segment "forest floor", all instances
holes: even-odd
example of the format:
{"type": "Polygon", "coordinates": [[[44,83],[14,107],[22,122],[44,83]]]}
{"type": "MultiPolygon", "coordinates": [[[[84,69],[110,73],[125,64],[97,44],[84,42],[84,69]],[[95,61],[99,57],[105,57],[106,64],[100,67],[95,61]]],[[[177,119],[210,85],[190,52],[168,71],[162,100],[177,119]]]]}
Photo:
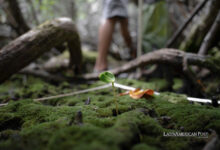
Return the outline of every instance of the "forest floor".
{"type": "MultiPolygon", "coordinates": [[[[38,102],[33,101],[34,98],[60,94],[95,87],[104,84],[98,81],[91,84],[86,84],[74,85],[64,82],[58,85],[54,85],[35,77],[18,75],[14,75],[10,80],[0,85],[0,103],[9,102],[9,104],[0,108],[0,149],[18,149],[29,150],[50,149],[52,150],[61,149],[92,150],[110,150],[129,149],[133,150],[160,149],[170,150],[181,149],[202,149],[206,144],[214,136],[210,129],[215,130],[218,135],[220,134],[220,115],[219,108],[215,108],[209,105],[203,105],[196,103],[191,103],[186,100],[186,95],[163,92],[159,96],[155,96],[150,99],[143,99],[134,100],[127,95],[118,97],[119,116],[115,115],[115,107],[111,88],[91,92],[78,95],[38,102]],[[208,136],[169,137],[164,135],[171,133],[175,133],[188,132],[197,134],[201,133],[208,134],[208,136]],[[87,102],[90,98],[90,103],[87,102]]],[[[118,83],[144,89],[148,88],[161,91],[166,87],[166,81],[162,79],[152,79],[148,82],[124,79],[118,79],[118,83]]],[[[174,86],[178,88],[180,83],[177,79],[174,86]]],[[[123,92],[119,89],[118,93],[123,92]]]]}

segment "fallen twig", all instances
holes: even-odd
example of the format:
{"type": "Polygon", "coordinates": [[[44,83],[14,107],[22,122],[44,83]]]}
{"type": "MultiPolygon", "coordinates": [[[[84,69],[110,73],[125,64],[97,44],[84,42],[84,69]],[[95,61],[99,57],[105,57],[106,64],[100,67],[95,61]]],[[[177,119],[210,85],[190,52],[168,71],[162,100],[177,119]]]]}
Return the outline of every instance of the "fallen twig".
{"type": "Polygon", "coordinates": [[[87,89],[79,91],[69,93],[65,94],[58,95],[54,96],[46,97],[34,99],[34,101],[43,101],[51,99],[59,98],[68,97],[66,96],[71,96],[75,95],[89,92],[103,89],[113,86],[111,84],[107,84],[105,85],[89,89],[87,89]]]}

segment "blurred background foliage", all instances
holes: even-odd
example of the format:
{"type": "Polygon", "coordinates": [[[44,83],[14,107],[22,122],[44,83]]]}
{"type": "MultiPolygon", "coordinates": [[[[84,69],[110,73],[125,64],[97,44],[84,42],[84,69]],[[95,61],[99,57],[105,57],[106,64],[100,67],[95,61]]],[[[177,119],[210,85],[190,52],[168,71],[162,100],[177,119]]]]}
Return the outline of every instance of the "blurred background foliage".
{"type": "Polygon", "coordinates": [[[170,28],[168,14],[167,4],[165,1],[161,1],[153,5],[146,5],[144,6],[143,15],[143,50],[146,52],[152,51],[153,49],[157,49],[161,48],[165,46],[167,40],[171,33],[170,32],[171,29],[170,28]]]}
{"type": "MultiPolygon", "coordinates": [[[[81,43],[83,52],[83,56],[85,64],[85,72],[92,72],[93,67],[97,54],[98,32],[99,26],[102,19],[102,0],[26,0],[0,0],[0,48],[19,36],[24,33],[18,33],[14,27],[17,23],[13,24],[13,19],[10,20],[10,9],[7,5],[8,2],[17,2],[25,22],[30,27],[25,32],[48,20],[60,17],[69,17],[75,22],[81,39],[81,43]]],[[[191,15],[195,7],[202,2],[200,0],[143,0],[142,11],[143,16],[142,17],[143,22],[142,27],[143,40],[142,45],[144,53],[159,49],[166,46],[167,42],[178,29],[191,15]]],[[[181,45],[187,45],[182,50],[189,52],[193,52],[192,49],[197,52],[204,37],[213,23],[215,17],[210,13],[215,0],[209,0],[205,6],[193,19],[175,43],[173,47],[174,48],[180,49],[181,45]],[[200,30],[201,26],[207,26],[207,31],[203,30],[204,27],[200,30]],[[199,34],[193,34],[192,29],[198,29],[193,31],[199,34]],[[208,24],[206,20],[209,20],[209,26],[208,24]],[[196,32],[201,30],[203,32],[196,32]]],[[[125,58],[129,58],[128,49],[127,49],[119,30],[119,25],[116,26],[110,50],[109,62],[111,62],[110,69],[128,63],[125,58]]],[[[137,45],[138,13],[139,8],[135,2],[136,0],[129,0],[131,1],[128,6],[129,20],[129,26],[134,45],[137,45]]],[[[43,61],[39,61],[36,63],[44,63],[50,58],[60,55],[66,49],[65,46],[53,49],[42,57],[43,61]]],[[[154,69],[150,68],[152,73],[157,68],[153,66],[154,69]]],[[[217,55],[216,49],[211,55],[217,55]]],[[[163,75],[158,72],[159,77],[163,75]]],[[[68,56],[64,58],[68,60],[68,56]]]]}
{"type": "MultiPolygon", "coordinates": [[[[83,49],[93,50],[97,50],[98,34],[98,29],[100,22],[102,14],[102,0],[64,0],[66,1],[58,0],[17,0],[20,7],[22,13],[28,25],[32,28],[42,23],[47,20],[53,19],[59,17],[68,17],[72,18],[75,22],[79,31],[82,41],[83,49]]],[[[191,2],[187,0],[176,0],[172,1],[166,0],[145,0],[143,7],[143,50],[145,53],[159,48],[164,47],[168,39],[173,33],[183,22],[189,15],[197,3],[197,0],[191,2]]],[[[128,7],[130,19],[129,18],[130,30],[135,45],[137,40],[138,16],[138,6],[134,3],[130,2],[128,7]]],[[[17,36],[14,32],[7,24],[7,17],[3,10],[6,8],[4,2],[0,7],[0,29],[5,28],[1,31],[0,36],[4,35],[11,40],[17,36]]],[[[127,53],[125,44],[119,32],[115,32],[113,36],[113,40],[111,48],[111,52],[119,53],[122,57],[127,53]]],[[[0,40],[0,46],[8,43],[0,40]]],[[[116,31],[119,31],[119,26],[116,26],[116,31]]]]}

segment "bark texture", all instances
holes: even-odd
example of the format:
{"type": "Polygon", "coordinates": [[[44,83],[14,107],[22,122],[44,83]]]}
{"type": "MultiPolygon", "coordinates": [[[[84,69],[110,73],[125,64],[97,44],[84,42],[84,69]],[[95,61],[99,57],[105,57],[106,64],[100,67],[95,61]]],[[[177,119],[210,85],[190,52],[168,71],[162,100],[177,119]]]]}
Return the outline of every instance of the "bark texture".
{"type": "Polygon", "coordinates": [[[69,48],[70,56],[70,67],[76,70],[79,70],[81,63],[82,58],[80,40],[79,36],[77,32],[74,24],[71,19],[65,18],[61,18],[50,21],[43,24],[21,36],[16,39],[4,47],[0,51],[0,84],[7,79],[13,74],[17,72],[35,60],[44,53],[49,50],[53,47],[57,46],[66,42],[69,48]]]}

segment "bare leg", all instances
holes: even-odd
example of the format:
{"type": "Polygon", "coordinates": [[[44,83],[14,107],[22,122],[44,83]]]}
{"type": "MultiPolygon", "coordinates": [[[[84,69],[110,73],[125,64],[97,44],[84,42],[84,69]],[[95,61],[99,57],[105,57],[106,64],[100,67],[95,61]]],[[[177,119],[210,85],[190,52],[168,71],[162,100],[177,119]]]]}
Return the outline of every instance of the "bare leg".
{"type": "Polygon", "coordinates": [[[119,19],[121,31],[121,33],[125,42],[127,46],[130,50],[130,53],[132,57],[136,57],[136,50],[133,46],[132,39],[129,32],[128,25],[128,19],[126,18],[122,18],[124,19],[119,19]]]}
{"type": "Polygon", "coordinates": [[[101,25],[99,29],[99,35],[98,52],[98,57],[97,57],[95,66],[94,70],[99,71],[101,71],[106,69],[108,65],[107,62],[107,56],[109,48],[111,43],[113,31],[114,31],[115,24],[117,20],[116,18],[109,18],[111,19],[106,19],[101,25]]]}

